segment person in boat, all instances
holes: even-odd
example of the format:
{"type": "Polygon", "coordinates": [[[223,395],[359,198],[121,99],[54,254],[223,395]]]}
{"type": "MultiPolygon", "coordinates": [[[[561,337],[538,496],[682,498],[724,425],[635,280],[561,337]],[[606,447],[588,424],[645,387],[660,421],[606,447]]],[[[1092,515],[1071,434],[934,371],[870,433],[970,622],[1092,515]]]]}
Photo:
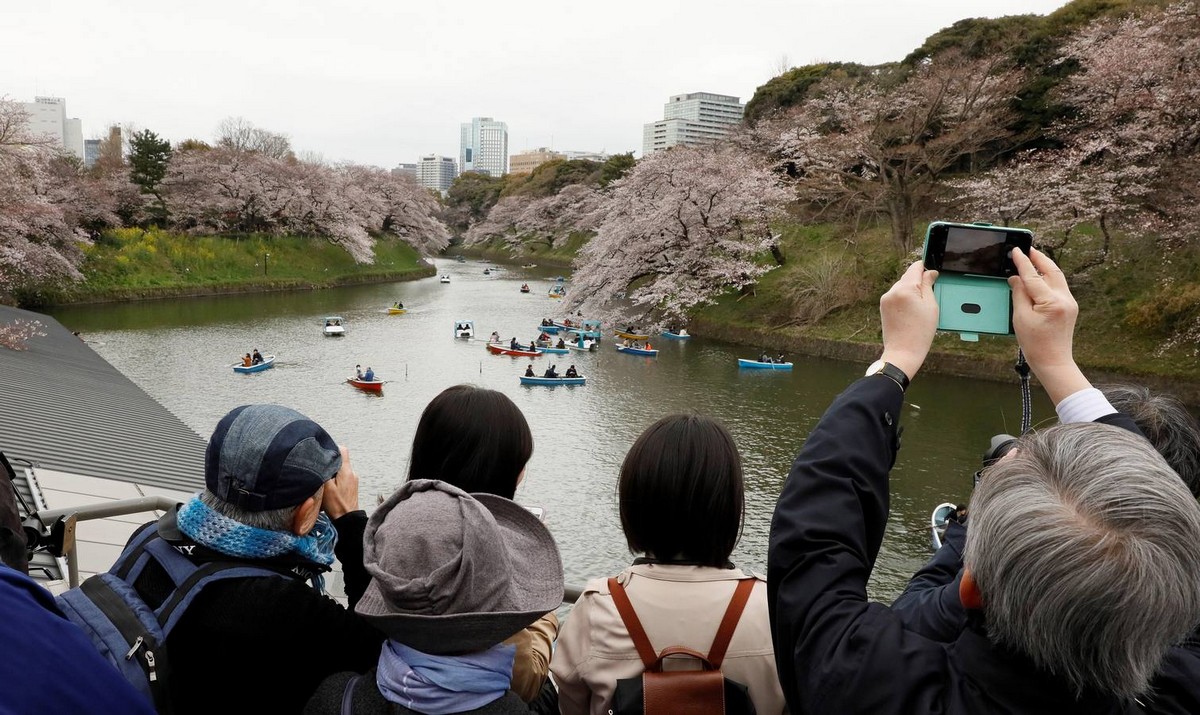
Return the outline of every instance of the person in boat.
{"type": "MultiPolygon", "coordinates": [[[[464,384],[446,388],[429,403],[421,414],[413,440],[407,479],[412,480],[437,478],[472,494],[483,493],[511,500],[524,477],[526,466],[533,452],[533,437],[527,421],[518,406],[501,392],[464,384]]],[[[517,647],[512,669],[512,688],[526,701],[539,700],[544,687],[553,693],[553,685],[548,680],[550,656],[559,625],[555,612],[557,604],[549,609],[532,625],[515,633],[507,642],[517,647]]],[[[558,712],[556,706],[540,712],[558,712]]]]}
{"type": "Polygon", "coordinates": [[[577,378],[578,374],[575,365],[571,364],[567,369],[565,373],[565,377],[572,378],[577,378]]]}
{"type": "Polygon", "coordinates": [[[769,364],[774,362],[771,357],[764,352],[761,352],[758,361],[762,363],[767,363],[769,364]]]}
{"type": "Polygon", "coordinates": [[[511,338],[509,348],[514,351],[520,349],[520,345],[514,336],[511,338]]]}
{"type": "Polygon", "coordinates": [[[546,370],[543,377],[548,378],[557,378],[558,374],[556,370],[556,365],[550,365],[546,370]]]}
{"type": "Polygon", "coordinates": [[[498,331],[493,331],[489,338],[489,342],[496,343],[500,343],[501,339],[498,331]]]}
{"type": "Polygon", "coordinates": [[[525,377],[535,377],[532,363],[527,368],[525,372],[525,377]]]}
{"type": "Polygon", "coordinates": [[[363,373],[360,365],[355,365],[356,375],[356,379],[363,380],[363,373]]]}
{"type": "Polygon", "coordinates": [[[560,336],[556,345],[556,348],[561,349],[565,349],[566,345],[564,339],[560,336]]]}
{"type": "Polygon", "coordinates": [[[393,306],[394,309],[404,309],[404,306],[402,302],[396,301],[393,306]]]}
{"type": "Polygon", "coordinates": [[[1010,254],[1019,274],[1011,278],[1014,330],[1028,363],[1060,413],[1060,424],[1021,435],[1012,451],[984,471],[971,496],[967,544],[957,593],[968,614],[966,629],[949,645],[911,630],[891,608],[867,602],[867,587],[888,517],[889,473],[896,458],[905,388],[924,363],[938,326],[938,308],[932,285],[938,276],[917,260],[880,300],[884,357],[834,400],[800,450],[774,510],[768,552],[772,626],[781,680],[792,712],[886,713],[911,712],[1131,713],[1142,710],[1138,697],[1153,703],[1150,681],[1173,646],[1200,621],[1200,553],[1200,504],[1127,416],[1116,412],[1076,366],[1070,345],[1078,309],[1061,269],[1035,249],[1010,254]]]}
{"type": "Polygon", "coordinates": [[[375,374],[370,366],[368,366],[362,375],[362,380],[367,382],[371,382],[375,381],[375,374]]]}
{"type": "Polygon", "coordinates": [[[388,639],[377,655],[377,664],[366,673],[344,672],[326,678],[307,702],[303,712],[315,715],[386,713],[421,713],[493,715],[532,711],[520,693],[514,647],[503,635],[535,627],[544,614],[560,606],[564,590],[561,558],[549,530],[520,504],[491,494],[469,494],[443,480],[409,480],[374,512],[365,535],[367,563],[374,577],[358,608],[363,617],[384,632],[388,639]],[[479,568],[479,564],[504,564],[503,568],[479,568]],[[463,593],[463,584],[469,584],[470,594],[463,593]]]}
{"type": "Polygon", "coordinates": [[[549,340],[549,336],[546,332],[541,332],[537,338],[538,342],[547,341],[549,340]]]}
{"type": "Polygon", "coordinates": [[[252,364],[256,365],[264,362],[264,359],[260,352],[255,348],[252,353],[252,364]]]}
{"type": "MultiPolygon", "coordinates": [[[[736,590],[750,590],[721,667],[724,677],[746,686],[757,715],[781,715],[786,709],[773,652],[765,578],[731,564],[731,556],[741,536],[745,489],[740,455],[728,430],[716,420],[702,415],[673,414],[662,418],[642,432],[625,456],[618,475],[619,521],[629,549],[637,558],[615,578],[623,587],[654,650],[677,644],[707,654],[724,613],[736,590]]],[[[616,607],[607,577],[589,580],[562,627],[550,666],[559,690],[559,708],[564,715],[601,715],[610,712],[618,680],[642,675],[644,664],[616,607]]]]}
{"type": "MultiPolygon", "coordinates": [[[[363,672],[376,664],[385,636],[354,611],[371,578],[363,562],[363,537],[368,515],[358,507],[358,479],[347,452],[321,426],[295,410],[272,403],[239,406],[222,417],[210,437],[205,455],[203,491],[136,531],[121,557],[149,559],[147,568],[133,571],[131,586],[149,603],[162,603],[174,588],[166,570],[180,556],[198,565],[218,561],[268,568],[268,572],[211,581],[181,614],[166,642],[172,668],[168,687],[173,713],[260,712],[299,713],[310,694],[327,675],[343,671],[363,672]],[[348,608],[324,590],[324,574],[330,572],[335,560],[341,564],[348,608]],[[231,668],[252,676],[234,697],[229,689],[231,668]],[[249,649],[230,648],[232,643],[255,644],[249,649]],[[171,548],[156,549],[159,540],[171,548]]],[[[77,712],[98,712],[93,706],[77,712]]]]}
{"type": "Polygon", "coordinates": [[[242,359],[242,365],[245,367],[249,367],[253,365],[253,360],[251,354],[247,352],[242,359]]]}

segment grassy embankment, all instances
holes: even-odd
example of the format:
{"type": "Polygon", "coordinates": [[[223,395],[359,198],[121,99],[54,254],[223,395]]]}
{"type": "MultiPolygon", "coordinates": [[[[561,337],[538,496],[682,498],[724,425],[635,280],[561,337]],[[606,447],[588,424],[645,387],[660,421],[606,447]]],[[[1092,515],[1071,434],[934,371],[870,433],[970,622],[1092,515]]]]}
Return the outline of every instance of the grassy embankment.
{"type": "MultiPolygon", "coordinates": [[[[724,295],[717,304],[700,310],[694,318],[694,333],[799,353],[865,361],[877,358],[881,337],[878,314],[878,298],[916,255],[897,257],[883,228],[864,231],[849,239],[836,226],[782,226],[782,248],[789,262],[764,276],[752,295],[724,295]],[[813,323],[806,320],[829,306],[836,306],[813,323]]],[[[1108,264],[1074,276],[1067,257],[1062,262],[1080,309],[1074,344],[1076,359],[1094,381],[1131,380],[1173,392],[1192,404],[1200,404],[1200,368],[1192,344],[1160,350],[1168,334],[1138,324],[1136,313],[1153,296],[1161,296],[1161,255],[1116,242],[1108,264]]],[[[981,336],[978,343],[964,342],[955,334],[938,334],[926,365],[930,371],[983,378],[1015,379],[1016,341],[1008,336],[981,336]]]]}
{"type": "Polygon", "coordinates": [[[383,239],[376,242],[374,264],[356,264],[347,252],[325,240],[297,236],[195,237],[155,230],[121,229],[106,232],[95,244],[86,248],[86,258],[81,268],[86,280],[53,293],[36,296],[44,304],[110,301],[226,293],[320,288],[347,284],[404,280],[432,275],[436,272],[412,247],[396,239],[383,239]]]}

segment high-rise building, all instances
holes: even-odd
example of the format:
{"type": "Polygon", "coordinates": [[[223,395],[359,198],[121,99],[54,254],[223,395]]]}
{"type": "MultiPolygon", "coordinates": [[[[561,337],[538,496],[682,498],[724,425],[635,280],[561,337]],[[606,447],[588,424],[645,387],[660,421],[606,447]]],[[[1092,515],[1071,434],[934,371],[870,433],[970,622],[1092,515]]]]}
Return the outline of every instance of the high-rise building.
{"type": "Polygon", "coordinates": [[[445,194],[458,175],[458,170],[455,158],[432,154],[420,157],[417,166],[417,180],[422,186],[445,194]]]}
{"type": "Polygon", "coordinates": [[[690,145],[702,144],[724,137],[732,127],[741,122],[744,108],[737,97],[701,92],[672,96],[664,106],[664,119],[644,125],[643,156],[662,149],[681,144],[690,145]]]}
{"type": "Polygon", "coordinates": [[[415,179],[418,174],[418,165],[415,163],[399,163],[396,167],[391,170],[391,174],[395,176],[409,176],[415,179]]]}
{"type": "Polygon", "coordinates": [[[513,154],[510,159],[509,171],[514,174],[521,173],[530,173],[539,165],[552,160],[565,158],[564,154],[556,152],[544,147],[513,154]]]}
{"type": "Polygon", "coordinates": [[[84,141],[84,163],[86,168],[90,169],[95,165],[100,155],[100,147],[102,139],[89,139],[84,141]]]}
{"type": "Polygon", "coordinates": [[[503,122],[496,121],[489,117],[475,117],[468,123],[461,123],[461,134],[459,164],[460,173],[474,171],[487,174],[494,177],[500,177],[508,172],[508,138],[507,125],[503,122]]]}
{"type": "Polygon", "coordinates": [[[77,118],[67,118],[65,108],[65,99],[56,97],[44,97],[38,96],[33,103],[22,103],[23,110],[28,114],[28,126],[31,134],[48,138],[80,159],[85,159],[84,144],[81,121],[77,118]]]}

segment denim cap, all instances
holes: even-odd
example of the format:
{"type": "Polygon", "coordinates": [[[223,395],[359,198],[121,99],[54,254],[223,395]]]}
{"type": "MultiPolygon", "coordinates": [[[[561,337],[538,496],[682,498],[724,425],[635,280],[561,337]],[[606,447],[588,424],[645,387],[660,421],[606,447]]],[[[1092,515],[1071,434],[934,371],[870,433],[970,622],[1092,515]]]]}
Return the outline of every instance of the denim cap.
{"type": "Polygon", "coordinates": [[[208,444],[205,461],[206,487],[222,500],[245,510],[257,512],[296,506],[315,494],[320,487],[337,473],[342,463],[339,448],[330,435],[316,423],[294,410],[280,405],[260,404],[236,407],[220,420],[208,444]]]}
{"type": "Polygon", "coordinates": [[[408,481],[372,513],[364,534],[364,565],[373,578],[354,610],[392,639],[424,653],[441,655],[477,652],[495,646],[560,606],[564,595],[564,576],[558,549],[547,527],[523,507],[508,499],[484,493],[469,494],[443,481],[421,479],[408,481]]]}

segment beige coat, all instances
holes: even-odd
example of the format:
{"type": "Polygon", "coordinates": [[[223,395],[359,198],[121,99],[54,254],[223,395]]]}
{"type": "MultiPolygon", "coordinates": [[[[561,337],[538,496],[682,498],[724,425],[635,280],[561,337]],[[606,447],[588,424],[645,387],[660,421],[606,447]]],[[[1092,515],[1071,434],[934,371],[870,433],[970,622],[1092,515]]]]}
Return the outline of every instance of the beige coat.
{"type": "MultiPolygon", "coordinates": [[[[606,715],[617,679],[638,676],[644,667],[615,607],[605,578],[590,581],[561,627],[550,668],[558,690],[562,715],[606,715]]],[[[655,651],[679,644],[707,654],[740,577],[746,576],[741,570],[677,565],[635,565],[618,575],[655,651]]],[[[758,580],[733,635],[722,668],[724,675],[747,686],[758,715],[775,715],[787,711],[776,671],[768,614],[765,578],[756,575],[758,580]]]]}

